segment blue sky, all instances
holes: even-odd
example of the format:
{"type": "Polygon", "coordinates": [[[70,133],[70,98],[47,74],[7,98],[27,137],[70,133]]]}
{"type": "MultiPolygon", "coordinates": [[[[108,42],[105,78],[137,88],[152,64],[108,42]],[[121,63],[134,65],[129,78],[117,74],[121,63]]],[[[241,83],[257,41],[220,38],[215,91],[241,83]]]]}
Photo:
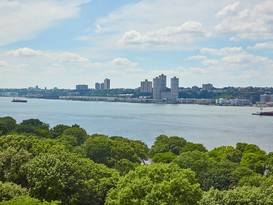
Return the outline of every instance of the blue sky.
{"type": "Polygon", "coordinates": [[[96,82],[102,82],[104,78],[110,78],[112,88],[134,88],[139,86],[141,80],[150,79],[163,73],[167,75],[168,82],[171,77],[176,76],[180,78],[180,87],[200,86],[204,83],[212,83],[215,87],[234,86],[250,86],[273,87],[273,0],[253,0],[237,1],[223,0],[219,1],[187,0],[51,0],[44,1],[27,0],[0,0],[0,88],[16,88],[37,86],[51,88],[75,88],[75,84],[87,84],[92,88],[96,82]]]}

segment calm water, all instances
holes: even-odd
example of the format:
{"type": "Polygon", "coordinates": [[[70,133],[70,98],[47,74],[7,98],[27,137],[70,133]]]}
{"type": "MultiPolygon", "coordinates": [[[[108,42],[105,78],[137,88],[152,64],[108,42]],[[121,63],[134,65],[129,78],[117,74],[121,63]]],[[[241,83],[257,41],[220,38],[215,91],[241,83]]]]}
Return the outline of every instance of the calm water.
{"type": "Polygon", "coordinates": [[[0,98],[0,116],[11,116],[19,122],[25,119],[33,118],[37,118],[53,126],[57,124],[78,124],[87,130],[88,134],[99,133],[111,136],[121,136],[133,139],[139,139],[151,146],[155,137],[161,134],[165,134],[169,136],[180,136],[189,141],[201,143],[205,145],[208,149],[223,145],[234,145],[238,142],[244,142],[257,144],[263,149],[267,151],[273,151],[273,117],[264,117],[250,115],[254,112],[258,111],[257,108],[247,107],[222,107],[218,106],[184,105],[139,104],[127,103],[87,102],[52,100],[28,99],[28,103],[11,103],[12,98],[0,98]]]}

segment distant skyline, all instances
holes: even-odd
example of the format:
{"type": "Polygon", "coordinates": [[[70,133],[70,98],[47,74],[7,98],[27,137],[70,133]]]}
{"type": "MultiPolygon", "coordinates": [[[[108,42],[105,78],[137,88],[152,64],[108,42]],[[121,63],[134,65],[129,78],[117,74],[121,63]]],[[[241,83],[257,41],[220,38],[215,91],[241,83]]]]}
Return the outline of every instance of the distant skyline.
{"type": "Polygon", "coordinates": [[[167,77],[167,85],[173,76],[179,77],[180,81],[179,86],[184,87],[196,85],[200,87],[206,83],[211,83],[216,87],[234,86],[239,87],[253,86],[258,87],[273,87],[273,0],[251,0],[237,1],[223,0],[219,1],[187,0],[51,0],[44,1],[29,0],[0,0],[0,88],[42,87],[74,88],[78,84],[86,84],[92,87],[101,79],[111,78],[111,88],[134,88],[140,86],[140,81],[147,79],[151,81],[154,77],[164,73],[167,77]]]}

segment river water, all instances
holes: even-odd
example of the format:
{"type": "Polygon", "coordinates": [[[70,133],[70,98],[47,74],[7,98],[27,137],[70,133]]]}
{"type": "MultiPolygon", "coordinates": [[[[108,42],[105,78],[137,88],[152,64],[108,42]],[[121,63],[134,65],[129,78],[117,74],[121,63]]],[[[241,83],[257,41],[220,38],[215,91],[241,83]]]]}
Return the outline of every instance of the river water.
{"type": "Polygon", "coordinates": [[[235,146],[237,142],[253,143],[268,152],[273,150],[273,117],[251,115],[251,113],[258,111],[257,108],[249,107],[233,107],[177,104],[150,104],[98,102],[85,102],[56,100],[28,99],[28,103],[12,103],[10,98],[2,98],[0,100],[0,117],[6,116],[10,116],[14,118],[19,122],[25,119],[33,118],[37,118],[44,122],[48,123],[51,127],[57,124],[66,124],[68,125],[77,124],[81,126],[90,134],[98,133],[113,136],[122,136],[131,139],[143,140],[149,147],[153,144],[155,137],[161,134],[165,134],[169,136],[180,136],[191,142],[202,143],[208,150],[218,146],[227,145],[235,146]]]}

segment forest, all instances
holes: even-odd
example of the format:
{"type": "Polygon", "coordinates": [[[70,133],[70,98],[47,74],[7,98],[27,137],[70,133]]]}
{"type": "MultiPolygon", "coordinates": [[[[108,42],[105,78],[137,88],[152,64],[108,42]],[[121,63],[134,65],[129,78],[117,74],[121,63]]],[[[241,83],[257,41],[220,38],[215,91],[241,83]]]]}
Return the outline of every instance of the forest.
{"type": "Polygon", "coordinates": [[[94,134],[90,135],[79,125],[68,125],[60,124],[52,127],[48,124],[37,119],[26,119],[19,123],[10,116],[0,117],[0,205],[96,205],[211,205],[273,205],[273,152],[267,153],[256,145],[239,142],[234,146],[221,146],[208,151],[202,144],[190,142],[181,137],[161,135],[155,138],[154,144],[150,148],[143,141],[127,139],[121,136],[108,136],[101,134],[94,134]]]}

